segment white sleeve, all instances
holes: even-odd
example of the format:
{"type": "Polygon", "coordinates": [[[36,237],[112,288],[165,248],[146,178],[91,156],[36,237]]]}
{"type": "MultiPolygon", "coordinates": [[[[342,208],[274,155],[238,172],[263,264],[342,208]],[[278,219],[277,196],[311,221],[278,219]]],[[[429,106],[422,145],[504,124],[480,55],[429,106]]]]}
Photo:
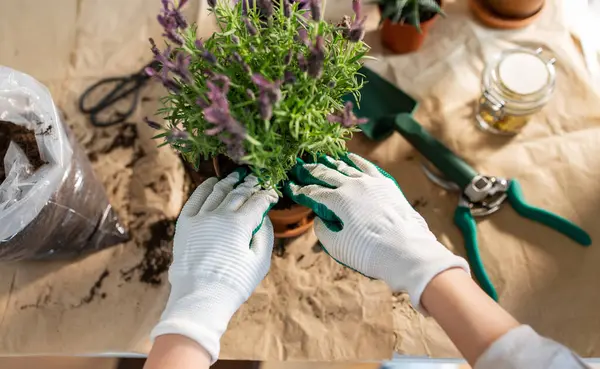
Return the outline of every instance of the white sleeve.
{"type": "Polygon", "coordinates": [[[520,369],[524,368],[531,369],[582,369],[589,368],[579,357],[564,346],[556,342],[539,335],[529,326],[522,325],[511,330],[495,341],[480,357],[475,364],[474,369],[520,369]]]}

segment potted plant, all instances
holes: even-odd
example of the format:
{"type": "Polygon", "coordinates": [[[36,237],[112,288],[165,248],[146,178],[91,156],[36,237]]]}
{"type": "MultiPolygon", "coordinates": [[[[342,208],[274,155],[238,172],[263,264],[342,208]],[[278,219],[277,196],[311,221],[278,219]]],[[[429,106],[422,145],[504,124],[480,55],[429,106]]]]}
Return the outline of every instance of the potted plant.
{"type": "MultiPolygon", "coordinates": [[[[148,74],[160,80],[168,92],[162,99],[163,106],[158,112],[166,121],[166,125],[147,119],[148,125],[160,131],[155,137],[176,149],[195,171],[210,166],[211,161],[220,164],[214,169],[224,175],[223,163],[245,166],[259,178],[261,186],[279,190],[288,178],[288,172],[296,163],[296,158],[310,158],[322,153],[336,157],[346,152],[345,143],[357,129],[356,124],[361,122],[352,113],[352,104],[343,104],[342,97],[348,94],[357,96],[362,83],[355,78],[369,47],[362,41],[364,19],[360,18],[360,4],[355,2],[355,17],[345,17],[338,26],[321,20],[321,9],[318,0],[298,2],[262,0],[250,1],[209,0],[209,6],[216,17],[219,30],[206,40],[196,39],[196,26],[187,24],[179,11],[187,0],[176,2],[162,0],[163,8],[158,18],[164,29],[165,45],[162,51],[152,39],[151,47],[159,68],[146,70],[148,74]]],[[[282,199],[270,214],[277,236],[296,236],[311,226],[310,210],[282,199]]],[[[200,179],[210,176],[203,173],[200,179]]]]}
{"type": "Polygon", "coordinates": [[[495,28],[509,29],[522,28],[532,23],[539,15],[546,1],[544,0],[470,0],[469,4],[472,12],[484,25],[495,28]]]}
{"type": "Polygon", "coordinates": [[[418,50],[421,46],[431,26],[440,14],[443,15],[441,7],[441,0],[375,0],[374,2],[378,4],[381,15],[380,25],[382,25],[381,32],[382,43],[388,48],[397,54],[412,52],[418,50]]]}

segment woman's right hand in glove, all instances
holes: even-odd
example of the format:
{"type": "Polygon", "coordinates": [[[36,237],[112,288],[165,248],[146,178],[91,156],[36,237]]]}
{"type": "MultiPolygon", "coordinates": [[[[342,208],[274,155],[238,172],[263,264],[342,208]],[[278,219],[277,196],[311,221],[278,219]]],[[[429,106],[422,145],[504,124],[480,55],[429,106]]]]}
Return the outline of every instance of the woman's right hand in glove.
{"type": "Polygon", "coordinates": [[[424,220],[412,207],[405,198],[395,180],[388,174],[373,164],[357,155],[350,154],[341,160],[325,157],[315,164],[302,164],[306,178],[295,178],[288,188],[288,193],[298,202],[313,208],[318,215],[328,214],[327,220],[315,219],[315,232],[327,253],[339,262],[369,277],[383,280],[395,291],[405,291],[409,294],[412,304],[421,311],[421,296],[425,288],[436,275],[450,268],[462,268],[469,274],[469,264],[462,258],[454,255],[437,241],[424,220]],[[330,220],[337,217],[335,223],[330,220]]]}

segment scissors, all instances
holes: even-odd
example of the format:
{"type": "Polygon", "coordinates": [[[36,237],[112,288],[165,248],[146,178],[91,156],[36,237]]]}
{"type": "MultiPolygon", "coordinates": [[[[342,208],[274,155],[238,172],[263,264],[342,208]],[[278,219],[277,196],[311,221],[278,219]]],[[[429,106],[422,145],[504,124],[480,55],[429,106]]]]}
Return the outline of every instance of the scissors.
{"type": "Polygon", "coordinates": [[[138,104],[141,88],[147,83],[150,78],[145,72],[146,67],[150,67],[154,69],[158,68],[158,62],[153,61],[136,73],[127,76],[119,77],[112,77],[101,80],[91,86],[80,96],[79,103],[79,110],[85,114],[89,114],[92,125],[99,127],[106,127],[121,123],[128,119],[134,112],[138,104]],[[132,94],[134,95],[128,110],[124,111],[116,111],[106,120],[102,120],[98,117],[100,113],[107,110],[116,103],[121,100],[126,98],[132,94]],[[86,107],[86,99],[92,94],[101,88],[112,85],[115,86],[104,95],[93,105],[86,107]]]}
{"type": "Polygon", "coordinates": [[[485,270],[480,254],[477,238],[476,224],[474,218],[489,215],[499,210],[502,205],[508,202],[520,216],[527,218],[545,225],[565,235],[581,245],[588,247],[591,243],[591,238],[585,231],[570,221],[546,210],[532,206],[525,201],[520,183],[515,178],[509,179],[501,177],[481,174],[452,152],[443,144],[430,135],[410,114],[400,114],[395,117],[394,128],[418,150],[443,176],[443,179],[433,173],[428,167],[424,166],[427,176],[435,182],[448,189],[459,191],[459,200],[454,216],[454,222],[463,234],[467,256],[475,277],[484,291],[495,300],[498,300],[497,292],[485,270]]]}

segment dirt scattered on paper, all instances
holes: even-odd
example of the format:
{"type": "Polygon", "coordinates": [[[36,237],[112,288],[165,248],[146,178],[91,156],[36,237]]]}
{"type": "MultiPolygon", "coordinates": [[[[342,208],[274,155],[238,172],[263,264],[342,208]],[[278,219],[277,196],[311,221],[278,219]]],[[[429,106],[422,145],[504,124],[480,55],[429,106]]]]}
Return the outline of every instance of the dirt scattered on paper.
{"type": "Polygon", "coordinates": [[[168,270],[172,260],[172,245],[175,228],[175,220],[169,219],[164,219],[151,224],[149,228],[150,238],[143,243],[144,253],[143,259],[136,265],[129,269],[121,270],[121,276],[126,281],[130,281],[134,275],[139,275],[140,282],[156,286],[162,284],[165,272],[168,270]]]}
{"type": "Polygon", "coordinates": [[[416,201],[411,202],[411,206],[416,210],[418,211],[420,208],[424,208],[428,205],[428,201],[426,198],[422,197],[419,198],[415,200],[416,201]]]}
{"type": "Polygon", "coordinates": [[[90,303],[94,300],[97,296],[103,299],[106,298],[106,293],[100,293],[104,281],[110,274],[109,269],[105,269],[99,276],[95,282],[90,289],[87,295],[82,298],[79,303],[73,306],[73,308],[77,308],[90,303]]]}

